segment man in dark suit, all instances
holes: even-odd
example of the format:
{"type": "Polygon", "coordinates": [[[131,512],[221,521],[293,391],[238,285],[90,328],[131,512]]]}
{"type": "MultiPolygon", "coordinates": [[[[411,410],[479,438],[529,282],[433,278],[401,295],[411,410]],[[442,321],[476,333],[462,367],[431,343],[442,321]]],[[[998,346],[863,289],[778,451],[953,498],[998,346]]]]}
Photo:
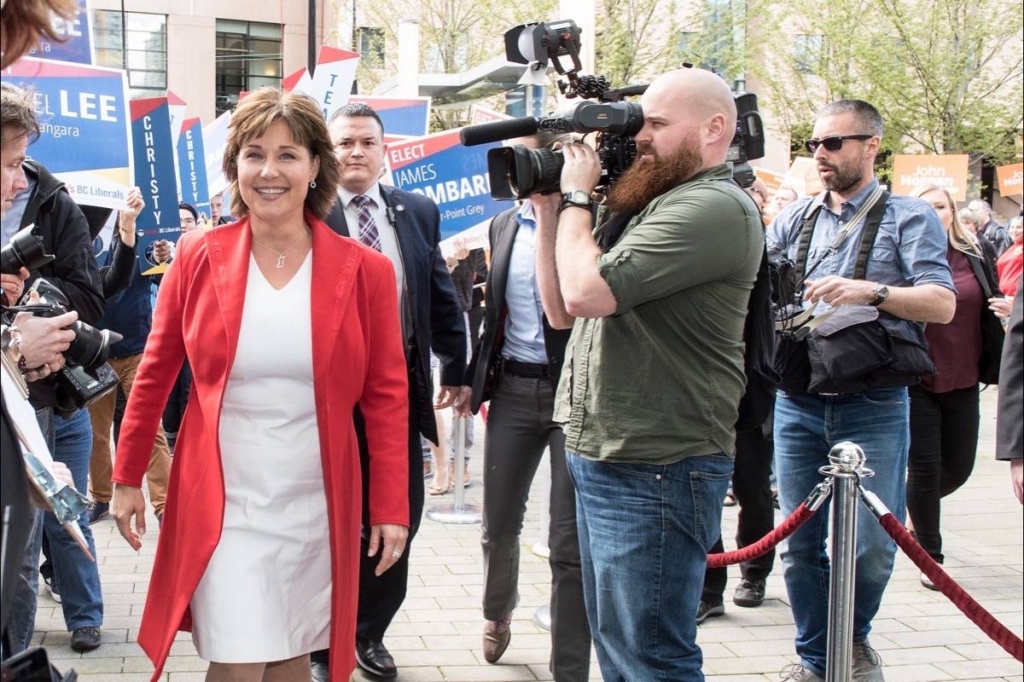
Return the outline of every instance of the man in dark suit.
{"type": "Polygon", "coordinates": [[[1009,461],[1011,469],[1011,483],[1017,500],[1024,504],[1024,423],[1024,320],[1021,315],[1024,304],[1024,290],[1021,283],[1018,287],[1009,320],[1001,362],[997,418],[996,459],[1009,461]]]}
{"type": "MultiPolygon", "coordinates": [[[[466,330],[456,293],[439,247],[440,233],[438,208],[429,198],[380,184],[384,157],[383,124],[373,109],[363,104],[349,104],[337,111],[328,123],[340,167],[338,199],[325,222],[339,234],[357,239],[389,256],[395,268],[410,384],[409,439],[410,476],[409,481],[410,520],[409,541],[405,555],[382,576],[375,575],[376,561],[366,555],[368,535],[362,537],[359,610],[355,644],[357,663],[364,671],[383,678],[397,677],[397,666],[381,640],[404,600],[407,588],[409,546],[419,527],[424,501],[420,434],[438,444],[434,410],[467,402],[470,390],[462,388],[466,364],[466,330]],[[440,387],[437,397],[432,400],[431,351],[440,359],[440,387]]],[[[357,430],[363,462],[364,494],[363,526],[368,529],[366,446],[357,414],[357,430]]],[[[326,656],[319,652],[313,657],[314,679],[327,679],[326,656]]]]}
{"type": "MultiPolygon", "coordinates": [[[[590,671],[590,635],[584,601],[574,492],[565,461],[565,439],[562,429],[553,419],[555,390],[571,330],[572,319],[548,320],[541,305],[540,286],[554,286],[553,270],[546,279],[538,270],[537,254],[554,245],[541,243],[531,200],[495,216],[490,227],[491,267],[486,282],[484,329],[479,345],[475,347],[466,380],[472,385],[471,409],[476,412],[484,400],[491,400],[483,470],[484,502],[481,540],[484,564],[483,613],[485,620],[482,645],[485,661],[497,663],[511,642],[511,615],[518,602],[520,534],[530,487],[546,446],[550,449],[551,485],[550,497],[549,560],[552,576],[550,608],[552,647],[549,668],[558,682],[586,682],[590,671]]],[[[540,134],[512,142],[535,148],[571,141],[569,135],[540,134]]]]}

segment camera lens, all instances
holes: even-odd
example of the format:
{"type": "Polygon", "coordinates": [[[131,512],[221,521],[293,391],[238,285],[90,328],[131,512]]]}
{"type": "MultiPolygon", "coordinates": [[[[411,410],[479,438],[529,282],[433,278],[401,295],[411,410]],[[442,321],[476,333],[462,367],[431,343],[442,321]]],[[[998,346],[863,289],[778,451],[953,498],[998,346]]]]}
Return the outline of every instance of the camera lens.
{"type": "Polygon", "coordinates": [[[120,334],[106,330],[99,330],[84,322],[77,321],[71,324],[68,328],[75,332],[75,338],[64,355],[69,364],[79,365],[91,370],[96,366],[102,364],[108,359],[110,351],[110,345],[119,341],[123,338],[120,334]]]}
{"type": "Polygon", "coordinates": [[[53,261],[54,257],[45,253],[42,239],[33,233],[34,225],[30,225],[17,232],[11,239],[9,244],[0,249],[0,273],[9,274],[18,274],[19,270],[23,267],[31,271],[37,270],[53,261]]]}

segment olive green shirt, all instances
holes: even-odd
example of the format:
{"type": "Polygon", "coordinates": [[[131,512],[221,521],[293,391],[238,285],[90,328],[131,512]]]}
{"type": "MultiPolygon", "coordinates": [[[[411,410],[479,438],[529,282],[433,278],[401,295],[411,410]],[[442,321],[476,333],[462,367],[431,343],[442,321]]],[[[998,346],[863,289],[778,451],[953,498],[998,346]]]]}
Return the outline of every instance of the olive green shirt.
{"type": "Polygon", "coordinates": [[[687,457],[723,452],[733,456],[738,403],[744,390],[743,331],[749,297],[764,248],[764,231],[754,203],[730,180],[732,167],[724,164],[704,170],[689,181],[657,197],[630,221],[615,247],[599,258],[598,267],[617,301],[616,313],[605,318],[577,318],[557,393],[554,419],[563,425],[567,449],[591,459],[635,463],[670,464],[687,457]]]}

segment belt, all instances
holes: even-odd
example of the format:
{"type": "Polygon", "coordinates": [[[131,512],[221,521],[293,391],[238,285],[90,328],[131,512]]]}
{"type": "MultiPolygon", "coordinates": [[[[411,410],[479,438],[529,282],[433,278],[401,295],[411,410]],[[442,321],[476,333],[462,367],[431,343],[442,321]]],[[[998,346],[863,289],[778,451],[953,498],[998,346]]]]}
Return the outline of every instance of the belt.
{"type": "Polygon", "coordinates": [[[531,363],[518,361],[506,358],[502,358],[502,369],[503,373],[529,378],[549,378],[551,375],[550,366],[545,363],[531,363]]]}

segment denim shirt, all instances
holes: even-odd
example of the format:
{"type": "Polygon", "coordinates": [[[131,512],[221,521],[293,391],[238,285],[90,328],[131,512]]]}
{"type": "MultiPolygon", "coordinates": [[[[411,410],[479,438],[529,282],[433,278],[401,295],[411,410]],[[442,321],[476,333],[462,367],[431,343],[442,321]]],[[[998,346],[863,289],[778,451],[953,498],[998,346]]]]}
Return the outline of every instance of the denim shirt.
{"type": "MultiPolygon", "coordinates": [[[[948,239],[936,213],[927,203],[919,199],[893,194],[888,201],[866,267],[865,280],[900,287],[936,284],[955,292],[951,271],[946,258],[948,239]]],[[[828,193],[795,201],[784,209],[767,230],[767,244],[770,255],[785,253],[792,261],[796,258],[800,232],[805,216],[818,205],[822,206],[817,218],[805,266],[810,269],[827,249],[835,236],[857,212],[878,184],[878,180],[874,180],[860,192],[842,205],[838,214],[831,210],[826,201],[828,193]]],[[[835,254],[826,257],[809,278],[813,281],[832,275],[853,279],[863,225],[863,221],[850,232],[835,254]]]]}

